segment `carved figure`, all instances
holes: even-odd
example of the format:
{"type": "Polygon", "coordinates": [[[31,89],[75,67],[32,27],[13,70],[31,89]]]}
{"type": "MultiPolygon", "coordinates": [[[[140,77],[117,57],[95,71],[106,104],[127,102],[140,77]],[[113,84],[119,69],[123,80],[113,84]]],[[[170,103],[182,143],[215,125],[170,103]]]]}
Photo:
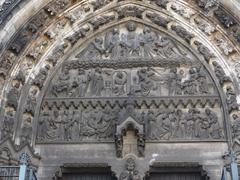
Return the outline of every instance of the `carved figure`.
{"type": "Polygon", "coordinates": [[[77,96],[84,97],[86,95],[90,82],[90,77],[86,74],[85,70],[84,70],[80,68],[78,71],[78,76],[74,79],[71,90],[70,94],[72,94],[72,96],[77,96]]]}
{"type": "Polygon", "coordinates": [[[236,98],[237,98],[236,94],[233,90],[232,87],[228,86],[227,85],[226,89],[227,103],[229,112],[231,112],[235,110],[238,110],[238,104],[236,98]]]}
{"type": "Polygon", "coordinates": [[[134,159],[130,157],[130,159],[129,157],[126,161],[126,170],[125,170],[120,174],[120,178],[118,179],[123,180],[141,180],[141,178],[138,171],[136,169],[136,164],[134,159]]]}
{"type": "Polygon", "coordinates": [[[210,124],[210,134],[213,139],[220,139],[222,136],[222,129],[218,121],[218,117],[217,117],[216,113],[215,113],[208,108],[205,111],[205,113],[207,117],[210,124]]]}
{"type": "Polygon", "coordinates": [[[207,94],[209,93],[208,82],[207,78],[205,74],[204,69],[205,68],[201,67],[197,69],[198,77],[197,76],[198,83],[198,87],[199,93],[203,94],[207,94]]]}
{"type": "MultiPolygon", "coordinates": [[[[116,154],[116,155],[118,158],[122,157],[123,143],[123,139],[121,134],[117,135],[115,137],[116,154]]],[[[125,175],[124,176],[125,178],[125,175]]]]}
{"type": "Polygon", "coordinates": [[[153,73],[150,69],[141,69],[137,71],[138,79],[138,83],[140,87],[140,90],[136,90],[136,92],[139,92],[140,91],[142,95],[148,95],[153,88],[154,88],[154,84],[152,79],[150,78],[154,75],[154,71],[153,73]]]}
{"type": "Polygon", "coordinates": [[[154,50],[158,56],[162,57],[163,58],[179,58],[177,57],[181,56],[185,55],[185,51],[184,53],[176,44],[175,45],[171,39],[165,36],[161,36],[163,37],[160,37],[158,41],[156,41],[155,45],[154,50]]]}
{"type": "Polygon", "coordinates": [[[47,138],[48,128],[48,124],[47,124],[49,121],[49,114],[48,112],[44,112],[39,119],[38,132],[38,139],[39,141],[43,141],[47,138]]]}
{"type": "Polygon", "coordinates": [[[4,137],[11,136],[13,135],[13,131],[14,125],[15,120],[14,115],[12,111],[8,111],[5,116],[4,119],[3,123],[3,127],[1,128],[2,132],[2,138],[1,136],[2,140],[4,137]]]}
{"type": "Polygon", "coordinates": [[[219,3],[218,4],[218,0],[198,0],[198,3],[199,7],[203,8],[204,10],[209,11],[214,7],[217,7],[219,3]]]}
{"type": "Polygon", "coordinates": [[[33,84],[37,86],[41,89],[42,88],[44,83],[46,79],[48,74],[48,69],[49,71],[50,67],[51,66],[47,65],[41,69],[40,70],[39,74],[38,74],[34,80],[33,84]]]}
{"type": "Polygon", "coordinates": [[[98,37],[96,38],[95,38],[94,42],[91,43],[87,49],[87,50],[84,55],[87,58],[101,58],[102,56],[105,52],[105,50],[103,46],[103,38],[99,37],[98,37]]]}
{"type": "Polygon", "coordinates": [[[234,143],[238,143],[236,144],[240,145],[240,119],[238,115],[237,114],[233,114],[233,117],[232,115],[234,122],[233,120],[232,126],[232,130],[234,141],[234,143]]]}
{"type": "Polygon", "coordinates": [[[184,28],[178,25],[174,26],[172,26],[172,28],[177,34],[188,42],[190,42],[190,41],[194,36],[194,35],[190,33],[184,28]]]}
{"type": "Polygon", "coordinates": [[[31,91],[29,97],[28,97],[26,106],[25,111],[30,113],[33,114],[34,114],[35,110],[36,102],[37,104],[36,100],[36,96],[38,91],[36,90],[38,89],[35,89],[31,91]]]}
{"type": "Polygon", "coordinates": [[[89,87],[90,89],[90,94],[93,96],[101,96],[101,94],[104,88],[104,82],[102,73],[102,69],[98,68],[91,72],[91,73],[89,77],[90,81],[89,87]]]}
{"type": "Polygon", "coordinates": [[[18,106],[18,101],[20,94],[20,83],[18,82],[16,82],[10,90],[7,95],[7,105],[12,107],[16,110],[18,106]]]}
{"type": "Polygon", "coordinates": [[[109,56],[109,53],[111,57],[117,57],[119,55],[120,49],[120,43],[119,30],[117,28],[113,28],[115,29],[111,29],[113,30],[105,36],[105,42],[106,56],[109,56]]]}
{"type": "Polygon", "coordinates": [[[126,87],[127,80],[127,76],[126,73],[122,72],[117,72],[114,78],[114,83],[113,92],[117,95],[122,95],[126,93],[125,87],[126,87]]]}
{"type": "Polygon", "coordinates": [[[69,83],[70,77],[69,71],[65,68],[64,68],[62,72],[60,74],[57,81],[53,86],[52,88],[52,92],[55,96],[59,96],[59,93],[61,93],[65,91],[66,95],[69,93],[70,85],[70,81],[69,83]]]}
{"type": "Polygon", "coordinates": [[[182,79],[181,75],[177,73],[177,68],[174,68],[170,69],[169,77],[168,82],[168,84],[169,96],[176,95],[181,95],[182,93],[182,79]]]}
{"type": "Polygon", "coordinates": [[[212,64],[214,68],[214,73],[215,71],[216,76],[218,79],[221,86],[224,86],[222,85],[226,82],[231,82],[230,78],[227,76],[226,75],[222,67],[221,67],[215,60],[212,64]]]}
{"type": "Polygon", "coordinates": [[[138,36],[136,32],[135,31],[137,27],[136,23],[132,22],[127,23],[127,28],[128,32],[126,36],[126,34],[122,34],[121,40],[122,38],[121,45],[121,55],[124,56],[130,55],[135,56],[139,56],[140,50],[140,46],[138,36]]]}
{"type": "Polygon", "coordinates": [[[31,143],[32,130],[31,119],[30,117],[29,117],[25,119],[23,126],[21,130],[21,136],[20,134],[21,143],[31,143]]]}
{"type": "Polygon", "coordinates": [[[170,22],[170,20],[163,17],[158,14],[154,13],[146,13],[146,16],[154,23],[158,25],[166,28],[168,23],[170,22]]]}
{"type": "Polygon", "coordinates": [[[142,54],[146,57],[153,57],[154,52],[153,47],[154,49],[154,43],[158,38],[158,37],[155,32],[151,31],[149,27],[144,27],[143,32],[143,34],[140,34],[140,43],[142,44],[143,48],[143,52],[142,54]]]}
{"type": "Polygon", "coordinates": [[[137,145],[139,156],[143,157],[144,156],[145,144],[145,138],[143,134],[139,134],[138,136],[137,145]]]}

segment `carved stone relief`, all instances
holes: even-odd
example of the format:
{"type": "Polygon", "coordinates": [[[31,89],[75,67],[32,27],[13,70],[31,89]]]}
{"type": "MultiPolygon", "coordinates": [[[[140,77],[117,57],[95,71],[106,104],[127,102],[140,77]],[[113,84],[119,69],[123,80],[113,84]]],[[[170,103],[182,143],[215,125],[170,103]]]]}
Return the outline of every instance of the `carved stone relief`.
{"type": "MultiPolygon", "coordinates": [[[[67,60],[53,78],[48,88],[39,117],[37,141],[41,143],[58,142],[103,141],[115,141],[118,158],[122,156],[123,143],[122,134],[116,134],[115,128],[130,116],[137,122],[145,127],[144,133],[137,134],[137,145],[139,156],[144,156],[145,141],[180,140],[220,140],[224,139],[223,125],[223,118],[216,115],[222,113],[219,105],[214,107],[217,97],[215,86],[205,68],[183,47],[164,34],[157,33],[148,27],[139,25],[131,21],[118,28],[114,28],[110,30],[102,36],[97,37],[79,54],[72,60],[67,60]],[[136,58],[137,62],[135,66],[129,66],[136,58]],[[159,64],[154,62],[160,62],[167,59],[168,63],[159,64]],[[130,104],[125,101],[130,97],[133,99],[130,104]],[[141,60],[147,63],[141,65],[141,60]],[[201,100],[193,99],[199,96],[201,100]],[[180,107],[181,102],[185,108],[180,107]],[[185,63],[186,58],[189,62],[185,63]],[[179,106],[176,110],[172,109],[179,106]],[[150,64],[151,60],[154,64],[150,64]]],[[[34,84],[41,88],[46,77],[47,69],[45,68],[40,71],[38,80],[34,84]]],[[[28,100],[26,112],[30,113],[35,105],[35,101],[34,96],[28,100]]]]}
{"type": "Polygon", "coordinates": [[[74,109],[76,110],[60,110],[46,111],[42,112],[39,120],[38,129],[38,142],[48,142],[59,141],[57,142],[65,141],[69,142],[90,141],[106,141],[113,140],[115,123],[117,118],[117,114],[115,111],[108,109],[102,111],[97,109],[93,111],[92,109],[87,110],[74,109]]]}
{"type": "Polygon", "coordinates": [[[63,68],[59,75],[53,82],[48,97],[77,97],[81,98],[86,97],[126,97],[131,92],[137,97],[144,96],[155,97],[166,96],[210,95],[215,95],[214,85],[210,80],[203,67],[199,66],[187,68],[186,67],[178,68],[149,68],[151,67],[142,68],[120,69],[116,70],[107,68],[85,69],[70,70],[63,68]]]}

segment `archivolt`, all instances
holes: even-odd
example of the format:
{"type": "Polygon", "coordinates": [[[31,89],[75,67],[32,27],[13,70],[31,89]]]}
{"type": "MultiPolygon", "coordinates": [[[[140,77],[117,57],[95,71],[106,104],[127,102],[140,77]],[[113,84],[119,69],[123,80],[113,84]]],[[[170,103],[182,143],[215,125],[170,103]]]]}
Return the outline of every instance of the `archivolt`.
{"type": "MultiPolygon", "coordinates": [[[[67,58],[80,46],[90,39],[93,35],[104,31],[112,26],[125,21],[132,20],[147,24],[152,27],[168,33],[190,48],[199,55],[203,62],[208,68],[215,80],[220,82],[218,86],[224,104],[227,104],[225,95],[227,85],[234,89],[236,94],[239,94],[239,69],[235,69],[239,63],[236,61],[240,58],[239,35],[239,26],[236,20],[220,8],[218,10],[216,6],[210,8],[206,8],[200,12],[195,3],[188,3],[184,1],[175,2],[159,3],[162,1],[149,1],[145,0],[141,1],[94,1],[95,3],[87,1],[75,1],[59,0],[49,4],[41,10],[24,25],[6,47],[2,54],[2,61],[0,77],[2,87],[0,87],[2,100],[1,103],[1,111],[2,123],[7,112],[13,112],[15,119],[15,130],[11,136],[18,142],[18,138],[20,134],[23,120],[30,118],[33,126],[35,124],[34,120],[37,112],[27,113],[24,112],[25,105],[27,100],[32,98],[38,102],[40,102],[44,93],[44,87],[51,77],[51,75],[61,64],[63,60],[67,58]],[[214,72],[224,71],[229,78],[220,77],[214,72]],[[17,99],[10,99],[14,96],[17,99]]],[[[232,110],[228,111],[229,107],[225,106],[227,119],[231,120],[230,114],[238,113],[236,108],[232,110]]],[[[231,141],[230,128],[230,121],[227,123],[230,142],[231,141]]],[[[41,104],[38,104],[37,110],[41,104]]]]}

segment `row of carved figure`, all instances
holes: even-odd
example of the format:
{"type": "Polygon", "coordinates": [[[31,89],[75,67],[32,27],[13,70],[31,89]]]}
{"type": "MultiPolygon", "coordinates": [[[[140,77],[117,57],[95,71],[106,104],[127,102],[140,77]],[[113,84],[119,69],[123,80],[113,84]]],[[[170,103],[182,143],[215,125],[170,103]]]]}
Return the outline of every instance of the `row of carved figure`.
{"type": "Polygon", "coordinates": [[[127,32],[121,33],[119,29],[115,28],[110,31],[103,37],[97,37],[86,49],[86,50],[79,54],[77,57],[82,59],[87,58],[112,58],[132,56],[133,57],[145,57],[152,58],[157,56],[159,58],[179,58],[185,56],[186,54],[183,49],[173,42],[170,38],[165,35],[158,36],[156,32],[152,31],[149,27],[144,27],[141,33],[136,32],[137,28],[137,23],[129,21],[126,25],[127,32]]]}
{"type": "Polygon", "coordinates": [[[63,69],[53,83],[51,93],[57,97],[78,97],[101,96],[125,96],[130,93],[140,96],[144,96],[148,95],[153,96],[161,96],[184,95],[192,95],[213,94],[213,83],[209,79],[203,67],[199,66],[200,67],[193,67],[186,69],[171,68],[162,70],[157,68],[142,68],[117,70],[109,69],[103,69],[99,68],[87,70],[82,69],[74,70],[63,69]]]}
{"type": "Polygon", "coordinates": [[[112,140],[115,133],[115,126],[125,119],[130,116],[134,118],[139,123],[145,125],[146,137],[150,140],[168,140],[172,139],[189,140],[194,140],[221,139],[224,137],[222,127],[219,121],[219,119],[215,112],[207,108],[203,112],[197,109],[181,110],[182,109],[159,111],[155,110],[141,111],[137,111],[130,107],[126,107],[127,109],[119,110],[117,109],[113,110],[108,108],[104,110],[90,110],[81,112],[76,110],[47,111],[43,112],[39,118],[38,127],[38,142],[65,141],[93,141],[112,140]]]}

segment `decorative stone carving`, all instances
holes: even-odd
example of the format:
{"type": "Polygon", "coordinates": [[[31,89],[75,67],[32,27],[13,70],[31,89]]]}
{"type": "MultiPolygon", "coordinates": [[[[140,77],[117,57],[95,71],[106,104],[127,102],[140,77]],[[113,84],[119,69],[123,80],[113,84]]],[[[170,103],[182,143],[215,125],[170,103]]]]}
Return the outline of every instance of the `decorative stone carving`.
{"type": "Polygon", "coordinates": [[[138,134],[137,144],[138,152],[140,154],[137,154],[141,157],[144,157],[145,151],[145,135],[143,134],[138,134]]]}
{"type": "MultiPolygon", "coordinates": [[[[123,140],[124,125],[131,122],[136,128],[136,146],[134,152],[139,157],[144,156],[145,141],[183,140],[181,141],[191,140],[195,141],[204,140],[211,141],[223,139],[222,122],[222,117],[216,115],[220,111],[219,99],[213,82],[205,68],[195,60],[194,56],[185,48],[163,33],[158,33],[147,26],[139,25],[133,20],[112,29],[98,36],[91,42],[72,60],[66,60],[52,79],[43,100],[38,123],[37,143],[88,142],[115,142],[117,158],[125,154],[123,140]],[[171,108],[179,108],[175,111],[171,108]],[[169,108],[169,111],[164,108],[169,108]]],[[[210,55],[199,47],[199,48],[207,59],[210,55]]]]}
{"type": "Polygon", "coordinates": [[[135,160],[131,157],[127,159],[126,162],[125,168],[126,168],[120,175],[119,180],[129,180],[127,179],[136,180],[140,180],[142,179],[139,174],[139,173],[136,169],[136,165],[135,160]]]}
{"type": "Polygon", "coordinates": [[[197,13],[193,10],[187,7],[177,4],[172,4],[171,8],[177,13],[181,15],[183,17],[187,19],[189,19],[194,15],[197,13]]]}
{"type": "Polygon", "coordinates": [[[111,0],[94,0],[90,3],[93,5],[94,9],[95,10],[99,9],[106,5],[107,5],[113,1],[111,0]]]}
{"type": "Polygon", "coordinates": [[[209,23],[204,20],[200,17],[195,18],[194,20],[196,23],[199,29],[204,32],[209,36],[216,30],[214,26],[213,26],[209,23]]]}
{"type": "Polygon", "coordinates": [[[59,45],[54,49],[52,53],[47,59],[48,63],[49,62],[54,66],[55,66],[58,60],[64,55],[64,51],[68,46],[68,44],[64,42],[63,43],[59,45]]]}
{"type": "Polygon", "coordinates": [[[4,117],[4,118],[1,130],[2,132],[1,139],[5,138],[6,137],[12,137],[14,128],[15,119],[13,111],[8,111],[4,117]]]}
{"type": "Polygon", "coordinates": [[[123,138],[121,134],[119,134],[115,136],[115,140],[116,154],[117,157],[120,158],[122,157],[123,145],[123,138]]]}
{"type": "Polygon", "coordinates": [[[233,45],[230,44],[227,40],[227,39],[222,36],[220,37],[215,37],[215,40],[217,45],[222,51],[225,55],[228,55],[235,51],[233,45]]]}
{"type": "Polygon", "coordinates": [[[38,44],[37,44],[32,48],[28,54],[28,57],[32,58],[33,60],[37,60],[41,55],[44,51],[48,44],[48,41],[47,40],[43,40],[43,41],[38,44]]]}
{"type": "Polygon", "coordinates": [[[12,52],[8,51],[3,57],[0,62],[0,69],[3,71],[9,71],[11,68],[16,59],[16,57],[12,52]]]}
{"type": "Polygon", "coordinates": [[[38,91],[37,89],[32,89],[30,92],[29,97],[27,99],[25,108],[25,112],[29,113],[33,115],[34,115],[35,109],[35,107],[37,103],[36,98],[38,91]]]}
{"type": "Polygon", "coordinates": [[[121,19],[127,17],[133,17],[142,18],[142,14],[144,10],[139,8],[140,7],[134,6],[123,6],[125,7],[118,8],[118,11],[117,9],[119,19],[121,19]]]}
{"type": "Polygon", "coordinates": [[[195,36],[189,32],[184,28],[178,25],[173,25],[172,28],[172,30],[176,32],[177,34],[178,35],[188,42],[189,44],[190,42],[190,40],[195,36]]]}
{"type": "Polygon", "coordinates": [[[210,50],[200,42],[196,41],[194,42],[197,46],[198,51],[204,56],[204,58],[206,61],[208,63],[210,59],[214,57],[214,54],[210,52],[210,50]]]}
{"type": "Polygon", "coordinates": [[[24,73],[22,69],[20,69],[16,76],[14,78],[15,81],[17,81],[23,85],[25,84],[25,82],[26,78],[24,73]]]}
{"type": "Polygon", "coordinates": [[[87,12],[91,11],[90,10],[90,7],[88,5],[84,6],[84,4],[82,8],[82,6],[78,8],[73,10],[73,11],[68,12],[65,16],[67,18],[68,18],[71,24],[75,23],[77,20],[81,20],[82,19],[86,16],[87,12]]]}
{"type": "Polygon", "coordinates": [[[68,0],[58,0],[51,2],[49,5],[44,8],[47,13],[51,16],[55,16],[56,15],[60,12],[67,8],[67,7],[70,3],[70,1],[68,0]]]}
{"type": "Polygon", "coordinates": [[[227,86],[226,89],[226,93],[227,101],[228,109],[229,113],[230,113],[235,110],[237,111],[239,109],[238,106],[237,99],[235,98],[237,98],[236,94],[232,88],[231,86],[227,86]]]}
{"type": "Polygon", "coordinates": [[[88,27],[81,28],[71,36],[70,35],[67,39],[71,44],[72,45],[73,45],[80,39],[85,37],[88,32],[89,32],[90,28],[87,26],[88,27]]]}
{"type": "Polygon", "coordinates": [[[171,21],[170,20],[159,15],[155,13],[146,13],[146,17],[148,18],[154,23],[165,28],[167,28],[167,24],[171,21]]]}
{"type": "Polygon", "coordinates": [[[49,69],[51,68],[49,67],[51,66],[47,65],[41,69],[40,70],[38,74],[36,76],[32,84],[33,84],[39,87],[40,90],[42,88],[45,81],[47,77],[49,69]]]}
{"type": "Polygon", "coordinates": [[[70,142],[79,141],[84,141],[89,140],[96,141],[103,141],[112,140],[114,136],[114,121],[116,118],[116,113],[110,109],[106,109],[102,111],[96,110],[86,110],[81,112],[72,110],[66,111],[68,110],[62,110],[58,111],[56,110],[52,112],[50,111],[43,112],[40,118],[38,132],[38,142],[44,142],[59,141],[57,142],[66,141],[70,142]]]}
{"type": "Polygon", "coordinates": [[[7,105],[14,108],[16,110],[17,110],[19,97],[20,97],[20,88],[21,90],[20,84],[19,82],[15,82],[17,83],[13,84],[12,88],[10,90],[7,95],[7,105]]]}
{"type": "Polygon", "coordinates": [[[67,21],[63,20],[59,22],[46,32],[45,31],[45,35],[51,39],[54,39],[61,31],[62,30],[63,30],[66,24],[66,22],[67,21]]]}
{"type": "Polygon", "coordinates": [[[223,86],[225,82],[231,82],[231,79],[227,76],[226,75],[222,67],[215,61],[211,64],[213,65],[215,74],[218,79],[221,86],[223,86]]]}
{"type": "Polygon", "coordinates": [[[181,139],[223,139],[223,130],[220,124],[216,113],[211,110],[207,108],[204,113],[196,109],[190,109],[186,112],[180,109],[174,110],[169,109],[165,111],[160,112],[152,112],[148,113],[147,117],[148,123],[147,131],[148,137],[146,138],[153,140],[158,140],[181,139]]]}
{"type": "Polygon", "coordinates": [[[214,11],[214,13],[216,17],[224,27],[228,28],[232,26],[236,25],[236,21],[227,13],[223,10],[221,9],[217,9],[219,10],[214,11]]]}
{"type": "Polygon", "coordinates": [[[198,0],[198,3],[199,7],[203,8],[204,10],[208,12],[209,11],[214,8],[218,8],[219,4],[219,0],[198,0]]]}
{"type": "Polygon", "coordinates": [[[234,64],[236,75],[237,73],[237,77],[240,81],[240,64],[237,60],[237,63],[234,64]]]}
{"type": "Polygon", "coordinates": [[[71,71],[65,67],[63,69],[55,80],[48,95],[50,98],[53,94],[56,97],[90,97],[94,96],[101,97],[109,96],[114,97],[126,97],[131,91],[137,96],[154,96],[159,97],[159,95],[174,96],[178,95],[178,96],[182,95],[213,94],[215,90],[209,90],[213,88],[213,85],[207,75],[204,68],[199,66],[186,69],[171,68],[164,71],[166,72],[159,72],[159,69],[155,68],[124,69],[114,70],[109,68],[105,69],[98,68],[94,69],[85,70],[81,68],[71,71]]]}
{"type": "Polygon", "coordinates": [[[237,25],[236,26],[232,28],[233,35],[235,39],[236,39],[239,44],[240,42],[240,29],[239,24],[237,25]]]}
{"type": "Polygon", "coordinates": [[[236,151],[236,146],[240,146],[240,119],[238,115],[237,114],[233,114],[232,117],[233,118],[232,127],[233,143],[233,145],[235,148],[236,151]]]}
{"type": "Polygon", "coordinates": [[[166,0],[152,0],[150,1],[155,2],[155,4],[163,8],[166,8],[167,7],[167,3],[170,1],[166,0]]]}
{"type": "Polygon", "coordinates": [[[115,15],[104,15],[97,17],[94,19],[89,21],[89,23],[94,27],[92,28],[97,29],[102,26],[114,20],[115,19],[115,15]]]}
{"type": "MultiPolygon", "coordinates": [[[[181,47],[176,43],[173,42],[168,36],[164,35],[158,35],[148,27],[143,28],[142,33],[136,33],[137,25],[135,22],[131,21],[126,24],[127,32],[120,33],[118,29],[114,28],[103,37],[96,37],[94,41],[88,47],[88,48],[78,55],[76,57],[82,60],[88,59],[88,63],[93,59],[110,59],[108,58],[114,59],[118,62],[118,58],[124,57],[129,59],[139,57],[144,57],[144,59],[148,58],[148,62],[155,58],[169,59],[167,62],[172,61],[170,64],[176,63],[182,63],[186,62],[191,61],[190,58],[186,57],[185,49],[181,47]]],[[[109,62],[108,63],[114,62],[113,61],[109,62]]]]}
{"type": "Polygon", "coordinates": [[[32,125],[31,121],[32,121],[31,117],[27,117],[23,120],[23,122],[24,120],[23,125],[21,129],[20,140],[21,144],[31,143],[32,135],[32,125]]]}

